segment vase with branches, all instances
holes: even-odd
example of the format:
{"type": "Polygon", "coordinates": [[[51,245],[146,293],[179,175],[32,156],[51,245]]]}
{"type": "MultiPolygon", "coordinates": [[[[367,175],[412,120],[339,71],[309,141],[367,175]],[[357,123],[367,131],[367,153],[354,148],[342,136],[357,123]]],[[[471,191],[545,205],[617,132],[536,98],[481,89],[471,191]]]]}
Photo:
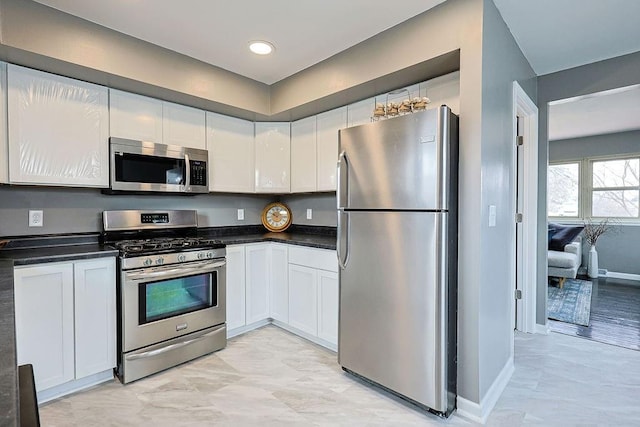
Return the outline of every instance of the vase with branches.
{"type": "Polygon", "coordinates": [[[606,233],[612,231],[616,225],[612,219],[608,218],[595,222],[590,218],[585,220],[583,234],[590,247],[588,267],[588,276],[592,278],[598,277],[598,255],[596,249],[596,244],[599,238],[606,233]]]}

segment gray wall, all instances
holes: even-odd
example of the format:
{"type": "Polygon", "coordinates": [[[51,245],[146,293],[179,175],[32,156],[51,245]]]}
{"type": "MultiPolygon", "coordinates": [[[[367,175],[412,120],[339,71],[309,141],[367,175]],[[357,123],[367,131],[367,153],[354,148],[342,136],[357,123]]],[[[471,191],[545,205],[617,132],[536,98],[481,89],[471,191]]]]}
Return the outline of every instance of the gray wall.
{"type": "Polygon", "coordinates": [[[513,319],[510,309],[513,297],[515,273],[509,266],[509,260],[515,259],[515,227],[513,216],[515,201],[514,177],[513,106],[513,82],[517,81],[532,99],[536,101],[536,81],[534,72],[520,50],[492,1],[485,1],[483,20],[482,90],[482,143],[479,154],[481,158],[479,209],[472,213],[477,219],[474,223],[482,235],[479,242],[480,269],[474,279],[479,285],[473,289],[473,297],[478,298],[480,311],[478,321],[480,353],[482,357],[480,364],[480,396],[485,394],[510,357],[512,350],[513,319]],[[489,205],[495,205],[497,209],[496,227],[488,227],[489,205]]]}
{"type": "Polygon", "coordinates": [[[337,215],[336,198],[335,193],[321,193],[319,194],[304,194],[283,196],[281,199],[292,210],[293,224],[320,226],[328,226],[335,227],[337,224],[337,215]],[[306,219],[306,209],[312,209],[312,220],[306,219]]]}
{"type": "MultiPolygon", "coordinates": [[[[552,141],[549,142],[549,162],[567,160],[573,160],[595,156],[634,154],[640,153],[640,131],[627,131],[618,133],[552,141]]],[[[640,274],[640,265],[637,252],[640,240],[640,225],[618,225],[614,233],[604,235],[598,242],[597,247],[599,259],[599,267],[614,272],[633,274],[640,274]]],[[[586,243],[583,247],[583,262],[586,266],[590,246],[586,243]]]]}
{"type": "Polygon", "coordinates": [[[198,209],[198,223],[200,227],[260,224],[260,215],[264,206],[271,201],[276,200],[276,196],[238,195],[218,195],[214,194],[193,196],[137,195],[104,195],[97,189],[84,189],[41,187],[29,187],[0,185],[0,236],[12,236],[69,233],[98,232],[102,230],[101,215],[103,210],[126,209],[198,209]],[[28,227],[28,211],[31,209],[43,210],[44,218],[43,227],[28,227]],[[237,208],[245,208],[245,221],[237,221],[237,208]]]}
{"type": "Polygon", "coordinates": [[[553,101],[636,84],[640,84],[640,52],[582,66],[538,77],[539,138],[539,170],[538,227],[538,261],[537,324],[546,324],[547,270],[547,207],[546,188],[548,157],[548,103],[553,101]]]}

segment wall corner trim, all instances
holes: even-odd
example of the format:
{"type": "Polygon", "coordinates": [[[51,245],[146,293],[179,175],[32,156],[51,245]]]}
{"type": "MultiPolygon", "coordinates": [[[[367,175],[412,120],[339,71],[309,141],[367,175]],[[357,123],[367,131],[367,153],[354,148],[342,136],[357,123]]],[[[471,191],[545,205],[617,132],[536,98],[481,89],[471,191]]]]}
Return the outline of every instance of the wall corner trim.
{"type": "Polygon", "coordinates": [[[479,404],[466,399],[460,396],[457,397],[457,415],[482,424],[485,424],[490,414],[511,378],[515,370],[513,358],[508,359],[503,368],[485,395],[481,400],[479,404]]]}

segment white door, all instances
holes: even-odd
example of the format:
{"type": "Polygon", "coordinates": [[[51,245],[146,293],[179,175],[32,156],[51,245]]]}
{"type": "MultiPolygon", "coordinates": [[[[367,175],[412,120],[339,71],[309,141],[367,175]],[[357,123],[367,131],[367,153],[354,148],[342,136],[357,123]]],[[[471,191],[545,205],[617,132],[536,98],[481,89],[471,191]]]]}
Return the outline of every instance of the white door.
{"type": "Polygon", "coordinates": [[[338,155],[338,130],[347,127],[347,108],[346,106],[317,115],[317,191],[336,191],[336,174],[338,155]]]}
{"type": "Polygon", "coordinates": [[[291,193],[306,192],[311,192],[316,190],[316,182],[317,176],[316,169],[316,116],[313,116],[291,123],[291,193]]]}
{"type": "Polygon", "coordinates": [[[100,259],[74,262],[75,337],[75,378],[78,379],[116,367],[116,294],[115,257],[100,259]]]}
{"type": "Polygon", "coordinates": [[[74,311],[73,266],[71,262],[62,264],[49,264],[14,268],[15,319],[17,356],[18,364],[33,364],[34,374],[37,392],[74,380],[74,311]]]}
{"type": "Polygon", "coordinates": [[[246,322],[248,325],[252,323],[268,319],[270,314],[269,305],[269,286],[270,270],[269,243],[255,244],[245,246],[246,266],[246,322]]]}
{"type": "Polygon", "coordinates": [[[318,328],[317,305],[317,270],[311,268],[293,264],[289,264],[289,325],[314,336],[317,336],[318,328]]]}
{"type": "Polygon", "coordinates": [[[206,149],[206,136],[205,113],[203,110],[164,101],[163,104],[163,142],[164,144],[201,149],[206,149]]]}
{"type": "Polygon", "coordinates": [[[337,346],[338,342],[338,310],[339,298],[338,273],[322,270],[318,270],[318,337],[327,341],[337,346]]]}
{"type": "Polygon", "coordinates": [[[254,148],[254,126],[253,122],[208,112],[206,116],[207,128],[207,145],[209,160],[209,191],[244,193],[254,193],[254,163],[255,159],[254,148]]]}
{"type": "Polygon", "coordinates": [[[227,305],[226,309],[227,323],[227,329],[232,330],[239,327],[245,326],[245,248],[241,245],[235,246],[227,246],[226,251],[227,268],[226,285],[227,305]]]}
{"type": "Polygon", "coordinates": [[[117,90],[109,89],[109,106],[110,128],[110,136],[114,137],[158,143],[163,143],[162,132],[162,101],[160,100],[117,90]]]}
{"type": "Polygon", "coordinates": [[[105,87],[8,64],[8,121],[10,182],[16,183],[44,184],[83,187],[108,187],[109,177],[108,142],[109,130],[108,91],[105,87]]]}
{"type": "Polygon", "coordinates": [[[271,261],[270,266],[271,270],[270,281],[270,307],[271,313],[270,317],[281,322],[288,323],[288,310],[289,306],[288,301],[288,249],[286,245],[278,244],[271,244],[271,261]]]}
{"type": "Polygon", "coordinates": [[[7,64],[3,62],[0,62],[0,183],[9,183],[8,166],[8,150],[7,127],[7,79],[6,81],[7,64]]]}
{"type": "Polygon", "coordinates": [[[255,189],[256,193],[290,193],[290,123],[260,123],[255,123],[255,189]]]}

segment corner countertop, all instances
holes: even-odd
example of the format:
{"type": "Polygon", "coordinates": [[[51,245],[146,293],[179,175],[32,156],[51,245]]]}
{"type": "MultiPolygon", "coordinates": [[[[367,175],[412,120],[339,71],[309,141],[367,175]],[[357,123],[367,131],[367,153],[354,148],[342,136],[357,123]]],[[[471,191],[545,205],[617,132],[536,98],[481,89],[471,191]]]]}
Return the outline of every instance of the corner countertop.
{"type": "Polygon", "coordinates": [[[7,249],[0,251],[0,260],[12,260],[15,266],[45,263],[97,258],[113,256],[117,256],[118,252],[116,249],[95,243],[91,244],[81,244],[43,247],[7,249]]]}
{"type": "Polygon", "coordinates": [[[215,237],[227,245],[246,244],[250,243],[269,242],[273,242],[310,247],[323,249],[336,250],[336,236],[314,235],[299,233],[289,233],[283,232],[277,233],[269,232],[267,233],[243,234],[215,237]]]}

